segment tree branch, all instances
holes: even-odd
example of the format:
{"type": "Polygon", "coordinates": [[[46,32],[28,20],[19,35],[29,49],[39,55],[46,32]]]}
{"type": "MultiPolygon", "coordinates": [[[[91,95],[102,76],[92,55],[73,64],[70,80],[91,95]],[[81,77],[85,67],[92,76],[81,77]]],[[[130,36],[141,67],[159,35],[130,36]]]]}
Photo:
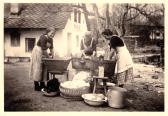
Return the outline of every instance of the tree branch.
{"type": "Polygon", "coordinates": [[[130,21],[134,19],[140,15],[138,14],[136,14],[136,15],[127,19],[126,20],[126,21],[130,21]]]}
{"type": "Polygon", "coordinates": [[[129,7],[138,11],[138,12],[147,18],[149,18],[147,19],[155,25],[158,25],[159,24],[158,20],[154,18],[151,14],[152,13],[147,13],[146,11],[139,8],[137,7],[131,6],[129,7]]]}

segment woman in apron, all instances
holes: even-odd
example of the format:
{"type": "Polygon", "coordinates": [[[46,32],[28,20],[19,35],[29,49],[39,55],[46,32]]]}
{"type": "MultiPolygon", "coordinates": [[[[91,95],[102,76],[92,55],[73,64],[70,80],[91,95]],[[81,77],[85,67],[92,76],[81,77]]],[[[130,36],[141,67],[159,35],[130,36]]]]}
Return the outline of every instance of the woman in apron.
{"type": "Polygon", "coordinates": [[[105,38],[110,41],[109,43],[110,49],[114,49],[116,53],[116,58],[117,60],[115,70],[116,75],[116,79],[114,80],[116,84],[120,87],[123,87],[124,85],[125,84],[133,81],[133,62],[130,54],[124,42],[121,38],[116,35],[112,35],[114,34],[108,29],[107,29],[102,33],[105,38]]]}
{"type": "MultiPolygon", "coordinates": [[[[90,60],[91,56],[95,56],[96,54],[96,41],[92,38],[92,34],[91,31],[87,31],[87,33],[86,31],[81,41],[80,46],[81,54],[80,52],[80,57],[89,58],[90,60]]],[[[78,73],[77,70],[72,68],[72,62],[71,60],[68,66],[69,73],[68,75],[70,80],[72,80],[74,76],[78,73]]]]}
{"type": "Polygon", "coordinates": [[[97,55],[96,54],[96,41],[92,38],[92,34],[91,31],[89,31],[85,33],[82,40],[81,41],[81,45],[80,43],[82,55],[85,57],[89,57],[97,55]]]}
{"type": "Polygon", "coordinates": [[[40,91],[41,89],[45,87],[45,81],[47,81],[47,79],[43,77],[42,76],[42,58],[52,58],[53,56],[53,41],[52,37],[53,38],[55,34],[55,29],[53,28],[48,28],[44,34],[40,36],[40,38],[37,43],[37,44],[33,49],[31,57],[30,70],[30,72],[29,77],[33,79],[34,81],[34,88],[36,91],[40,91]],[[50,53],[47,52],[47,49],[50,49],[50,53]]]}

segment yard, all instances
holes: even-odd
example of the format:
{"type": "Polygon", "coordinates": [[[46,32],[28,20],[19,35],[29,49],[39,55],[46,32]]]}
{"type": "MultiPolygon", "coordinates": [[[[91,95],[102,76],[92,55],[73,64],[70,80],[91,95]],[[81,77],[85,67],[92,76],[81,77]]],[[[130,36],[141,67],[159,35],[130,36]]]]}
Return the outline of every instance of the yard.
{"type": "Polygon", "coordinates": [[[63,111],[96,111],[94,112],[101,111],[108,111],[112,112],[116,111],[120,112],[127,111],[164,111],[164,73],[162,69],[151,65],[137,64],[135,64],[135,82],[131,85],[127,85],[126,88],[128,89],[127,102],[126,107],[122,109],[117,109],[111,108],[106,105],[105,105],[101,107],[94,107],[87,105],[82,101],[74,101],[67,99],[65,99],[59,96],[55,97],[47,97],[43,96],[41,92],[34,91],[33,84],[33,83],[28,77],[29,63],[25,63],[21,62],[23,63],[17,63],[5,64],[4,71],[4,90],[4,110],[7,111],[52,111],[56,112],[63,111]]]}

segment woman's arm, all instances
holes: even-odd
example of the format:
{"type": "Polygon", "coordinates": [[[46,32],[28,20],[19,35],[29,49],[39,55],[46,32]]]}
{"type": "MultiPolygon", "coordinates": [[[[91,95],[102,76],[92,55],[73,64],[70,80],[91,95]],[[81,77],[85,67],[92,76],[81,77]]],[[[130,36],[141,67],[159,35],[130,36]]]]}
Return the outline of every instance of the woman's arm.
{"type": "Polygon", "coordinates": [[[91,38],[93,39],[92,48],[93,52],[92,56],[95,57],[96,55],[96,47],[97,43],[95,39],[91,38]]]}
{"type": "Polygon", "coordinates": [[[53,47],[54,49],[53,44],[53,39],[51,37],[49,41],[51,45],[49,49],[50,49],[50,53],[52,55],[50,55],[52,59],[54,56],[54,51],[53,47]]]}
{"type": "Polygon", "coordinates": [[[40,38],[37,44],[38,45],[40,46],[42,50],[42,54],[43,56],[42,57],[48,58],[49,56],[47,52],[47,48],[46,43],[47,45],[47,39],[45,35],[41,35],[43,36],[40,36],[40,38]]]}
{"type": "Polygon", "coordinates": [[[45,35],[44,35],[40,36],[40,38],[38,44],[41,48],[43,50],[47,50],[47,45],[46,47],[47,41],[47,39],[45,35]]]}
{"type": "Polygon", "coordinates": [[[54,50],[52,49],[50,49],[51,57],[52,59],[54,56],[54,50]]]}
{"type": "Polygon", "coordinates": [[[42,57],[47,58],[49,58],[49,54],[48,54],[47,50],[42,50],[42,57]]]}
{"type": "Polygon", "coordinates": [[[80,49],[83,57],[84,56],[85,58],[86,55],[84,51],[83,40],[82,38],[80,45],[80,49]]]}

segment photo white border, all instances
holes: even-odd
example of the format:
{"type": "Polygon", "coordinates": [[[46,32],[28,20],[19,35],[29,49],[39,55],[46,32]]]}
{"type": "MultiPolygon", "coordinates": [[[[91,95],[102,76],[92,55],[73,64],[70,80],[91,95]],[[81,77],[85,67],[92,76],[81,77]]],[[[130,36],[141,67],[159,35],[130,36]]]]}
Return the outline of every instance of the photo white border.
{"type": "Polygon", "coordinates": [[[1,17],[0,24],[0,47],[1,47],[0,52],[0,75],[0,116],[4,116],[3,115],[7,116],[9,115],[16,116],[20,115],[29,116],[33,114],[34,116],[38,115],[42,116],[49,115],[61,116],[59,115],[76,116],[90,115],[103,116],[115,116],[122,115],[120,116],[127,115],[131,116],[140,115],[144,115],[161,116],[166,115],[168,110],[167,107],[168,100],[167,99],[167,85],[168,81],[167,72],[167,64],[166,59],[168,59],[166,54],[167,48],[166,43],[168,43],[167,36],[168,36],[166,32],[168,32],[167,27],[168,27],[168,23],[166,21],[168,19],[167,16],[168,13],[166,0],[29,0],[25,1],[21,0],[0,0],[0,19],[1,17]],[[115,3],[163,3],[165,4],[165,39],[166,37],[165,42],[165,111],[163,112],[122,112],[97,112],[99,111],[93,112],[52,112],[4,112],[4,34],[3,36],[4,28],[4,11],[4,3],[82,3],[80,2],[91,3],[108,3],[106,2],[115,3]]]}

